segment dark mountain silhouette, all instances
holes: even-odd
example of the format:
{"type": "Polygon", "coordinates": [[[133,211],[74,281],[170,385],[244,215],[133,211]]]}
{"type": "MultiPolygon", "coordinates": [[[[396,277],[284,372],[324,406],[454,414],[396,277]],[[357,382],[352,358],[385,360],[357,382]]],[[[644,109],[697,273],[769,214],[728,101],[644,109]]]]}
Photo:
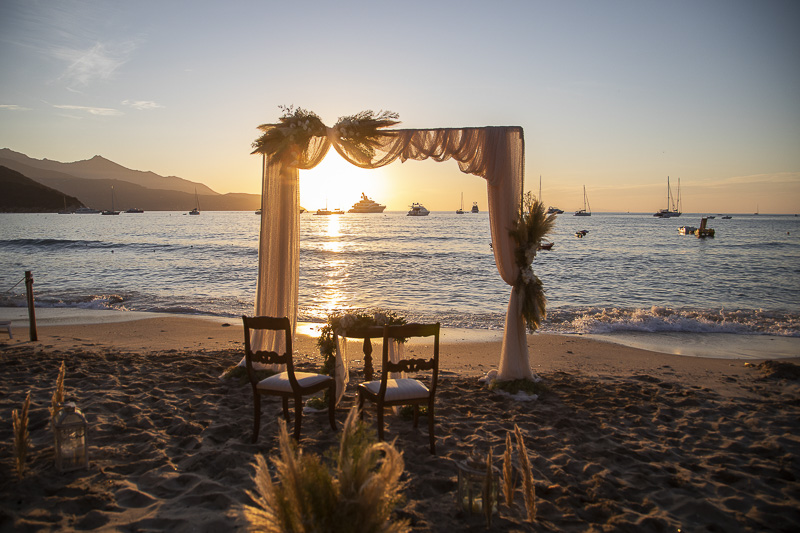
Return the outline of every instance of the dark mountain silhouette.
{"type": "Polygon", "coordinates": [[[115,208],[119,210],[137,207],[146,211],[151,210],[187,211],[195,207],[195,189],[198,195],[201,210],[216,211],[254,210],[260,207],[260,195],[241,193],[220,194],[202,184],[175,177],[163,177],[153,173],[130,170],[99,156],[89,160],[70,163],[34,159],[8,149],[0,149],[0,164],[16,171],[37,182],[77,198],[86,205],[98,209],[111,209],[111,186],[115,190],[115,208]]]}
{"type": "Polygon", "coordinates": [[[57,212],[64,209],[74,210],[84,205],[76,198],[65,194],[28,178],[16,171],[0,165],[0,189],[3,193],[0,197],[0,212],[57,212]]]}

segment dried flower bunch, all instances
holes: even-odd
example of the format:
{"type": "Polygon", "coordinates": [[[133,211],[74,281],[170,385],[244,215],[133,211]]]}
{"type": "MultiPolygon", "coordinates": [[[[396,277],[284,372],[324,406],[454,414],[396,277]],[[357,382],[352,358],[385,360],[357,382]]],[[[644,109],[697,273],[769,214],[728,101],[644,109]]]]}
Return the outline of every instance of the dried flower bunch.
{"type": "Polygon", "coordinates": [[[524,197],[516,220],[510,232],[511,237],[516,241],[515,257],[516,263],[520,270],[520,276],[517,282],[523,293],[522,314],[530,331],[535,331],[546,316],[546,298],[541,280],[533,273],[532,264],[543,238],[552,231],[555,223],[555,214],[547,215],[542,203],[529,192],[524,197]]]}
{"type": "Polygon", "coordinates": [[[24,402],[21,412],[17,410],[12,411],[12,420],[14,436],[14,443],[13,443],[16,473],[19,479],[23,478],[27,467],[26,462],[30,444],[30,436],[28,430],[29,417],[28,416],[31,400],[29,391],[24,402]]]}
{"type": "MultiPolygon", "coordinates": [[[[294,155],[307,152],[309,145],[314,137],[328,137],[328,129],[314,112],[292,106],[278,106],[283,111],[278,124],[263,124],[257,128],[264,132],[253,144],[253,153],[261,153],[275,159],[298,159],[294,155]]],[[[358,159],[368,161],[374,156],[376,148],[380,145],[379,138],[393,133],[380,130],[399,124],[399,114],[389,111],[380,111],[376,113],[370,109],[351,116],[340,117],[332,129],[335,138],[342,148],[358,159]]]]}
{"type": "Polygon", "coordinates": [[[402,325],[406,323],[406,319],[392,312],[378,310],[371,312],[358,310],[347,313],[334,313],[329,315],[326,324],[322,327],[317,343],[321,354],[325,357],[324,373],[329,373],[333,369],[335,345],[334,334],[345,337],[348,329],[360,329],[374,326],[395,325],[402,325]]]}

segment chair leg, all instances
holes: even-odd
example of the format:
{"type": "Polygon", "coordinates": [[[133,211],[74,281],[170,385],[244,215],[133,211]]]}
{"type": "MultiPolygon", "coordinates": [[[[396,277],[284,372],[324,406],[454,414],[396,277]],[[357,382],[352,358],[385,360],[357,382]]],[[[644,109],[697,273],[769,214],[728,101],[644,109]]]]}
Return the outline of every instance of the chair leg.
{"type": "Polygon", "coordinates": [[[302,417],[303,405],[302,400],[302,396],[295,395],[294,399],[295,413],[295,422],[294,437],[295,441],[299,442],[301,430],[302,417]]]}
{"type": "Polygon", "coordinates": [[[288,396],[282,396],[282,406],[284,418],[287,422],[291,419],[289,417],[288,404],[288,396]]]}
{"type": "Polygon", "coordinates": [[[329,420],[332,430],[336,431],[335,413],[336,401],[336,388],[335,381],[328,390],[328,398],[329,402],[328,406],[329,416],[329,420]]]}
{"type": "Polygon", "coordinates": [[[384,411],[384,407],[382,403],[378,403],[377,410],[377,418],[378,436],[380,441],[384,441],[384,430],[383,425],[384,411]]]}
{"type": "Polygon", "coordinates": [[[363,407],[364,407],[365,398],[362,394],[360,390],[358,390],[357,393],[358,398],[358,402],[359,416],[361,421],[365,420],[364,419],[364,411],[363,407]]]}
{"type": "Polygon", "coordinates": [[[253,443],[257,442],[258,434],[260,429],[261,407],[261,399],[259,394],[254,393],[254,426],[252,440],[253,443]]]}
{"type": "Polygon", "coordinates": [[[435,439],[434,430],[434,406],[433,401],[430,401],[428,408],[428,425],[429,429],[430,449],[432,454],[436,455],[435,439]]]}

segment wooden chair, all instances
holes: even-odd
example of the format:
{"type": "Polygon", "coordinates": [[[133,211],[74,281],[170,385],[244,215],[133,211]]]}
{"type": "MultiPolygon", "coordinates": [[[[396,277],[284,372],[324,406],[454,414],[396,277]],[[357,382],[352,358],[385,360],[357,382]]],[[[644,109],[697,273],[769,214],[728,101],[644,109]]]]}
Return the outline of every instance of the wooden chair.
{"type": "Polygon", "coordinates": [[[384,441],[383,420],[384,408],[389,406],[414,405],[414,428],[418,427],[419,405],[427,405],[427,410],[430,446],[431,453],[436,455],[434,428],[434,405],[436,389],[438,380],[440,324],[410,324],[399,326],[384,326],[381,379],[358,384],[358,403],[362,419],[364,401],[368,399],[377,405],[377,422],[379,439],[384,441]],[[389,340],[396,339],[433,336],[433,355],[431,359],[404,358],[393,364],[389,359],[389,340]],[[389,372],[417,372],[429,370],[432,374],[429,388],[417,379],[407,378],[389,378],[389,372]]]}
{"type": "Polygon", "coordinates": [[[287,317],[277,318],[263,316],[257,317],[243,316],[246,366],[249,379],[253,388],[254,410],[254,428],[252,442],[257,441],[260,426],[261,404],[261,396],[281,396],[284,418],[289,421],[288,402],[290,397],[294,399],[295,419],[294,440],[299,441],[301,429],[303,406],[302,401],[303,397],[324,390],[328,389],[328,401],[329,421],[332,429],[336,430],[335,417],[335,407],[336,385],[333,377],[321,374],[294,371],[291,326],[287,317]],[[285,332],[285,353],[281,355],[275,352],[263,351],[252,352],[250,341],[251,330],[272,330],[285,332]],[[285,364],[287,370],[259,381],[257,380],[253,363],[272,364],[285,364]]]}

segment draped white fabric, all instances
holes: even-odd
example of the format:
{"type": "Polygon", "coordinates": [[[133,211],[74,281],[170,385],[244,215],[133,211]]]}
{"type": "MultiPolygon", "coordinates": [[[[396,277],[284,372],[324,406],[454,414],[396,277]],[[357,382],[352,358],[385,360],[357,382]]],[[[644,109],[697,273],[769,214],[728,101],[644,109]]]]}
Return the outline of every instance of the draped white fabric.
{"type": "MultiPolygon", "coordinates": [[[[499,273],[506,283],[513,286],[521,273],[514,259],[514,242],[509,234],[521,202],[524,176],[524,137],[521,127],[486,127],[413,130],[382,130],[375,144],[374,153],[368,153],[339,136],[336,130],[329,128],[326,135],[313,137],[305,151],[298,150],[282,159],[265,156],[261,235],[259,251],[259,275],[255,311],[257,315],[288,316],[296,324],[299,268],[298,261],[298,169],[309,169],[321,162],[331,146],[349,162],[362,168],[378,168],[394,161],[433,159],[437,161],[456,160],[462,172],[481,176],[487,180],[488,206],[494,254],[499,273]]],[[[532,377],[529,361],[523,320],[516,290],[511,292],[497,379],[506,380],[532,377]]],[[[273,340],[266,338],[253,345],[258,349],[268,349],[273,340]]]]}

